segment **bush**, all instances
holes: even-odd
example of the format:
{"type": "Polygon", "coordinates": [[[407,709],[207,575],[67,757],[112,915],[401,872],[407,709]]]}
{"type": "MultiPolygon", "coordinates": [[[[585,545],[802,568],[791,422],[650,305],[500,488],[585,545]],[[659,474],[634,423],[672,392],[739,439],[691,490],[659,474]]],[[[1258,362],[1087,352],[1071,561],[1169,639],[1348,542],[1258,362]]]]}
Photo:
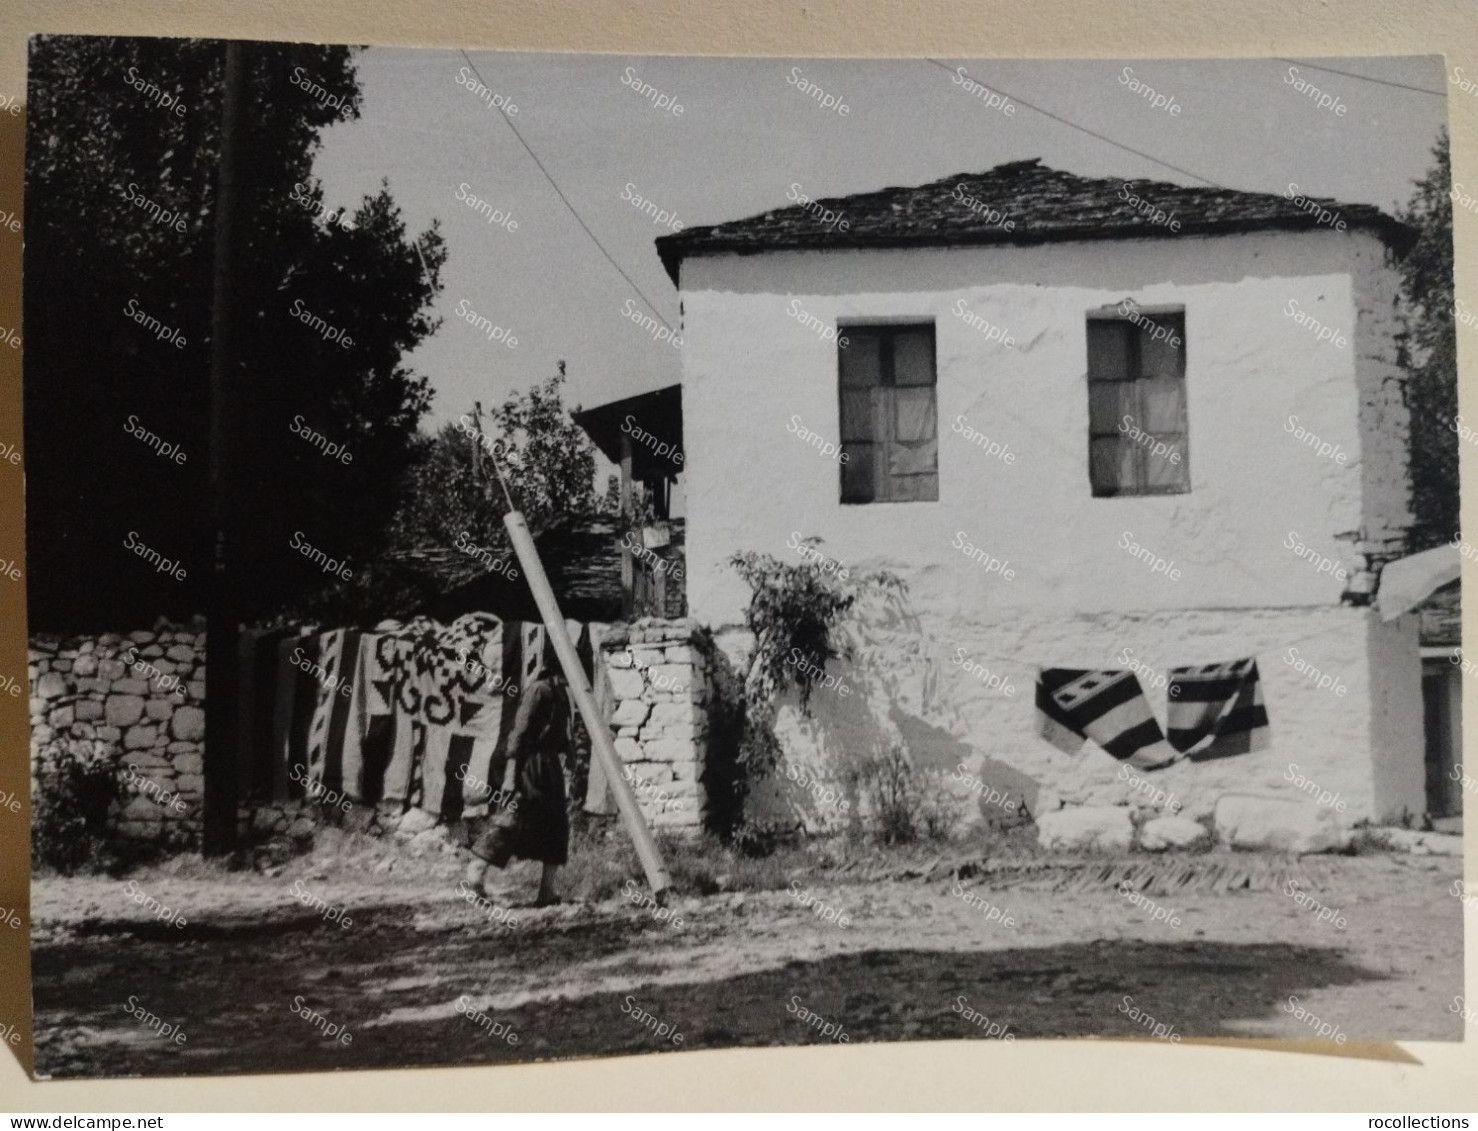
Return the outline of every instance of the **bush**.
{"type": "Polygon", "coordinates": [[[772,857],[781,847],[793,847],[801,841],[796,824],[786,824],[774,821],[762,821],[746,816],[732,831],[729,843],[743,858],[758,860],[772,857]]]}
{"type": "Polygon", "coordinates": [[[33,863],[68,875],[81,869],[105,870],[116,860],[112,836],[112,808],[124,797],[121,779],[111,748],[101,741],[65,739],[52,743],[41,750],[36,771],[31,834],[33,863]]]}
{"type": "Polygon", "coordinates": [[[735,554],[728,562],[751,588],[751,600],[744,613],[745,625],[755,636],[755,651],[745,683],[751,709],[773,711],[776,700],[788,687],[795,690],[802,713],[809,714],[809,698],[819,672],[830,659],[845,658],[848,649],[837,639],[837,628],[859,599],[868,593],[902,593],[903,581],[887,571],[860,573],[822,568],[819,538],[811,537],[802,541],[804,564],[788,564],[768,555],[749,552],[735,554]],[[793,662],[797,653],[809,662],[803,665],[793,662]]]}
{"type": "Polygon", "coordinates": [[[711,733],[727,737],[705,780],[711,798],[718,798],[717,815],[710,827],[751,856],[765,857],[783,840],[786,830],[755,825],[744,820],[744,803],[753,785],[774,773],[785,754],[774,730],[780,696],[794,690],[802,715],[810,716],[810,695],[829,661],[851,655],[838,630],[861,597],[903,593],[903,581],[887,571],[859,572],[840,569],[818,549],[819,538],[809,537],[797,544],[803,561],[796,565],[754,551],[735,554],[728,562],[751,589],[751,600],[744,613],[745,624],[755,639],[754,654],[736,686],[721,696],[711,733]]]}
{"type": "Polygon", "coordinates": [[[704,821],[706,829],[726,843],[739,843],[736,839],[753,840],[746,826],[745,807],[752,786],[773,770],[780,758],[779,742],[774,733],[770,716],[763,710],[752,710],[750,698],[740,677],[730,669],[721,654],[716,654],[719,674],[714,697],[709,709],[709,751],[702,780],[707,791],[708,805],[704,821]]]}
{"type": "Polygon", "coordinates": [[[943,774],[938,771],[920,770],[912,764],[902,747],[894,744],[884,753],[868,758],[856,772],[858,791],[867,801],[877,838],[886,845],[907,844],[922,840],[943,841],[951,838],[960,818],[959,803],[950,790],[943,774]]]}

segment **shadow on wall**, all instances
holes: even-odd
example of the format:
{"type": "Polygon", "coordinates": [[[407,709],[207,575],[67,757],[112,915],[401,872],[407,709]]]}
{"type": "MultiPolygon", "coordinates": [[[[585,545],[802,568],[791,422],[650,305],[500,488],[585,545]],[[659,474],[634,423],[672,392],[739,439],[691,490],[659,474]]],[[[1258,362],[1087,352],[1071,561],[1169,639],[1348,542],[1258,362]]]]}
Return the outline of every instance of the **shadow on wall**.
{"type": "Polygon", "coordinates": [[[1034,778],[979,751],[965,737],[967,726],[940,690],[942,646],[925,632],[903,593],[890,592],[861,598],[841,631],[850,656],[826,664],[826,679],[812,687],[808,714],[801,711],[796,693],[787,693],[778,706],[775,731],[784,755],[773,775],[751,786],[744,812],[751,820],[805,828],[808,832],[836,831],[876,817],[903,774],[924,804],[942,804],[964,824],[973,822],[972,813],[989,824],[1010,824],[1035,811],[1041,786],[1034,778]]]}

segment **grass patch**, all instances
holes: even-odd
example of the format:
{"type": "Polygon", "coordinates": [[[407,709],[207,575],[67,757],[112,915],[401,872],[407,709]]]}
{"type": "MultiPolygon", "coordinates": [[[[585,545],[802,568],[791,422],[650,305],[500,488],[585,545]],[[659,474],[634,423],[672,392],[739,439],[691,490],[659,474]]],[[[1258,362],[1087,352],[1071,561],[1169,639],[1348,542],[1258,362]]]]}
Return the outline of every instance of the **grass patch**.
{"type": "MultiPolygon", "coordinates": [[[[655,835],[662,860],[672,880],[675,897],[701,897],[723,892],[782,890],[796,874],[822,875],[846,862],[849,848],[839,839],[782,845],[764,857],[754,857],[727,846],[709,834],[681,836],[659,830],[655,835]]],[[[561,887],[571,899],[596,902],[618,896],[628,879],[645,890],[645,877],[631,839],[616,821],[602,821],[576,827],[572,832],[569,860],[561,875],[561,887]]]]}

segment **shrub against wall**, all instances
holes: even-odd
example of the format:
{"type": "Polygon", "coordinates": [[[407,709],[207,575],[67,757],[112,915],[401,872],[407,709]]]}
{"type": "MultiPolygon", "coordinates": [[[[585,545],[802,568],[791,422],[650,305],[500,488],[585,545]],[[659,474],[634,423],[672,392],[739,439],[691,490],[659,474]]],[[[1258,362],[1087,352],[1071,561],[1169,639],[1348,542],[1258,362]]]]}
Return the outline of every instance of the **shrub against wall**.
{"type": "MultiPolygon", "coordinates": [[[[773,774],[785,754],[774,728],[780,698],[793,691],[801,714],[809,717],[812,690],[832,683],[828,662],[850,658],[850,649],[840,629],[860,598],[903,594],[904,583],[888,571],[862,572],[848,569],[821,551],[819,538],[794,538],[793,543],[800,561],[793,563],[755,552],[738,553],[728,561],[751,589],[751,600],[744,613],[745,625],[753,641],[742,679],[728,688],[729,724],[736,736],[730,764],[732,781],[725,783],[735,810],[742,813],[746,797],[755,784],[773,774]]],[[[747,819],[737,819],[730,835],[767,842],[779,830],[757,827],[747,819]]]]}
{"type": "Polygon", "coordinates": [[[93,797],[110,770],[120,787],[109,805],[110,830],[121,840],[172,846],[196,845],[200,833],[205,715],[205,623],[199,618],[188,627],[161,622],[153,630],[71,637],[39,636],[30,641],[29,658],[33,797],[77,795],[93,797]]]}
{"type": "Polygon", "coordinates": [[[115,808],[123,793],[116,763],[106,745],[95,740],[65,738],[52,740],[37,763],[32,809],[31,838],[33,865],[69,874],[82,869],[106,870],[116,854],[113,839],[115,808]]]}

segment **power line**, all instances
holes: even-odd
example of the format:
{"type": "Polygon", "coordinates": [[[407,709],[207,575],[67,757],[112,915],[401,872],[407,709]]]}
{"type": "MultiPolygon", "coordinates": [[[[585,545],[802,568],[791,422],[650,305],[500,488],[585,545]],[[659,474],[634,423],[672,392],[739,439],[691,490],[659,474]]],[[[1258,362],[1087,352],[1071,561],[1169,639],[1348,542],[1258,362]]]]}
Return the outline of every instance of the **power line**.
{"type": "MultiPolygon", "coordinates": [[[[676,331],[666,320],[656,305],[642,290],[613,257],[586,223],[540,159],[514,125],[509,114],[499,113],[499,117],[504,121],[559,197],[585,232],[610,264],[642,299],[667,329],[675,335],[676,331]]],[[[479,71],[464,49],[459,49],[462,56],[485,89],[487,85],[482,79],[479,71]]]]}
{"type": "Polygon", "coordinates": [[[1435,91],[1430,89],[1388,80],[1380,79],[1294,59],[1275,57],[1279,61],[1359,80],[1445,98],[1448,94],[1444,91],[1435,91]]]}
{"type": "MultiPolygon", "coordinates": [[[[1071,128],[1078,130],[1106,143],[1167,168],[1214,188],[1222,188],[1226,187],[1195,173],[1115,140],[1086,127],[1080,125],[1018,97],[997,86],[992,89],[1035,111],[1071,128]]],[[[954,69],[936,59],[928,58],[926,61],[954,74],[954,69]]]]}

